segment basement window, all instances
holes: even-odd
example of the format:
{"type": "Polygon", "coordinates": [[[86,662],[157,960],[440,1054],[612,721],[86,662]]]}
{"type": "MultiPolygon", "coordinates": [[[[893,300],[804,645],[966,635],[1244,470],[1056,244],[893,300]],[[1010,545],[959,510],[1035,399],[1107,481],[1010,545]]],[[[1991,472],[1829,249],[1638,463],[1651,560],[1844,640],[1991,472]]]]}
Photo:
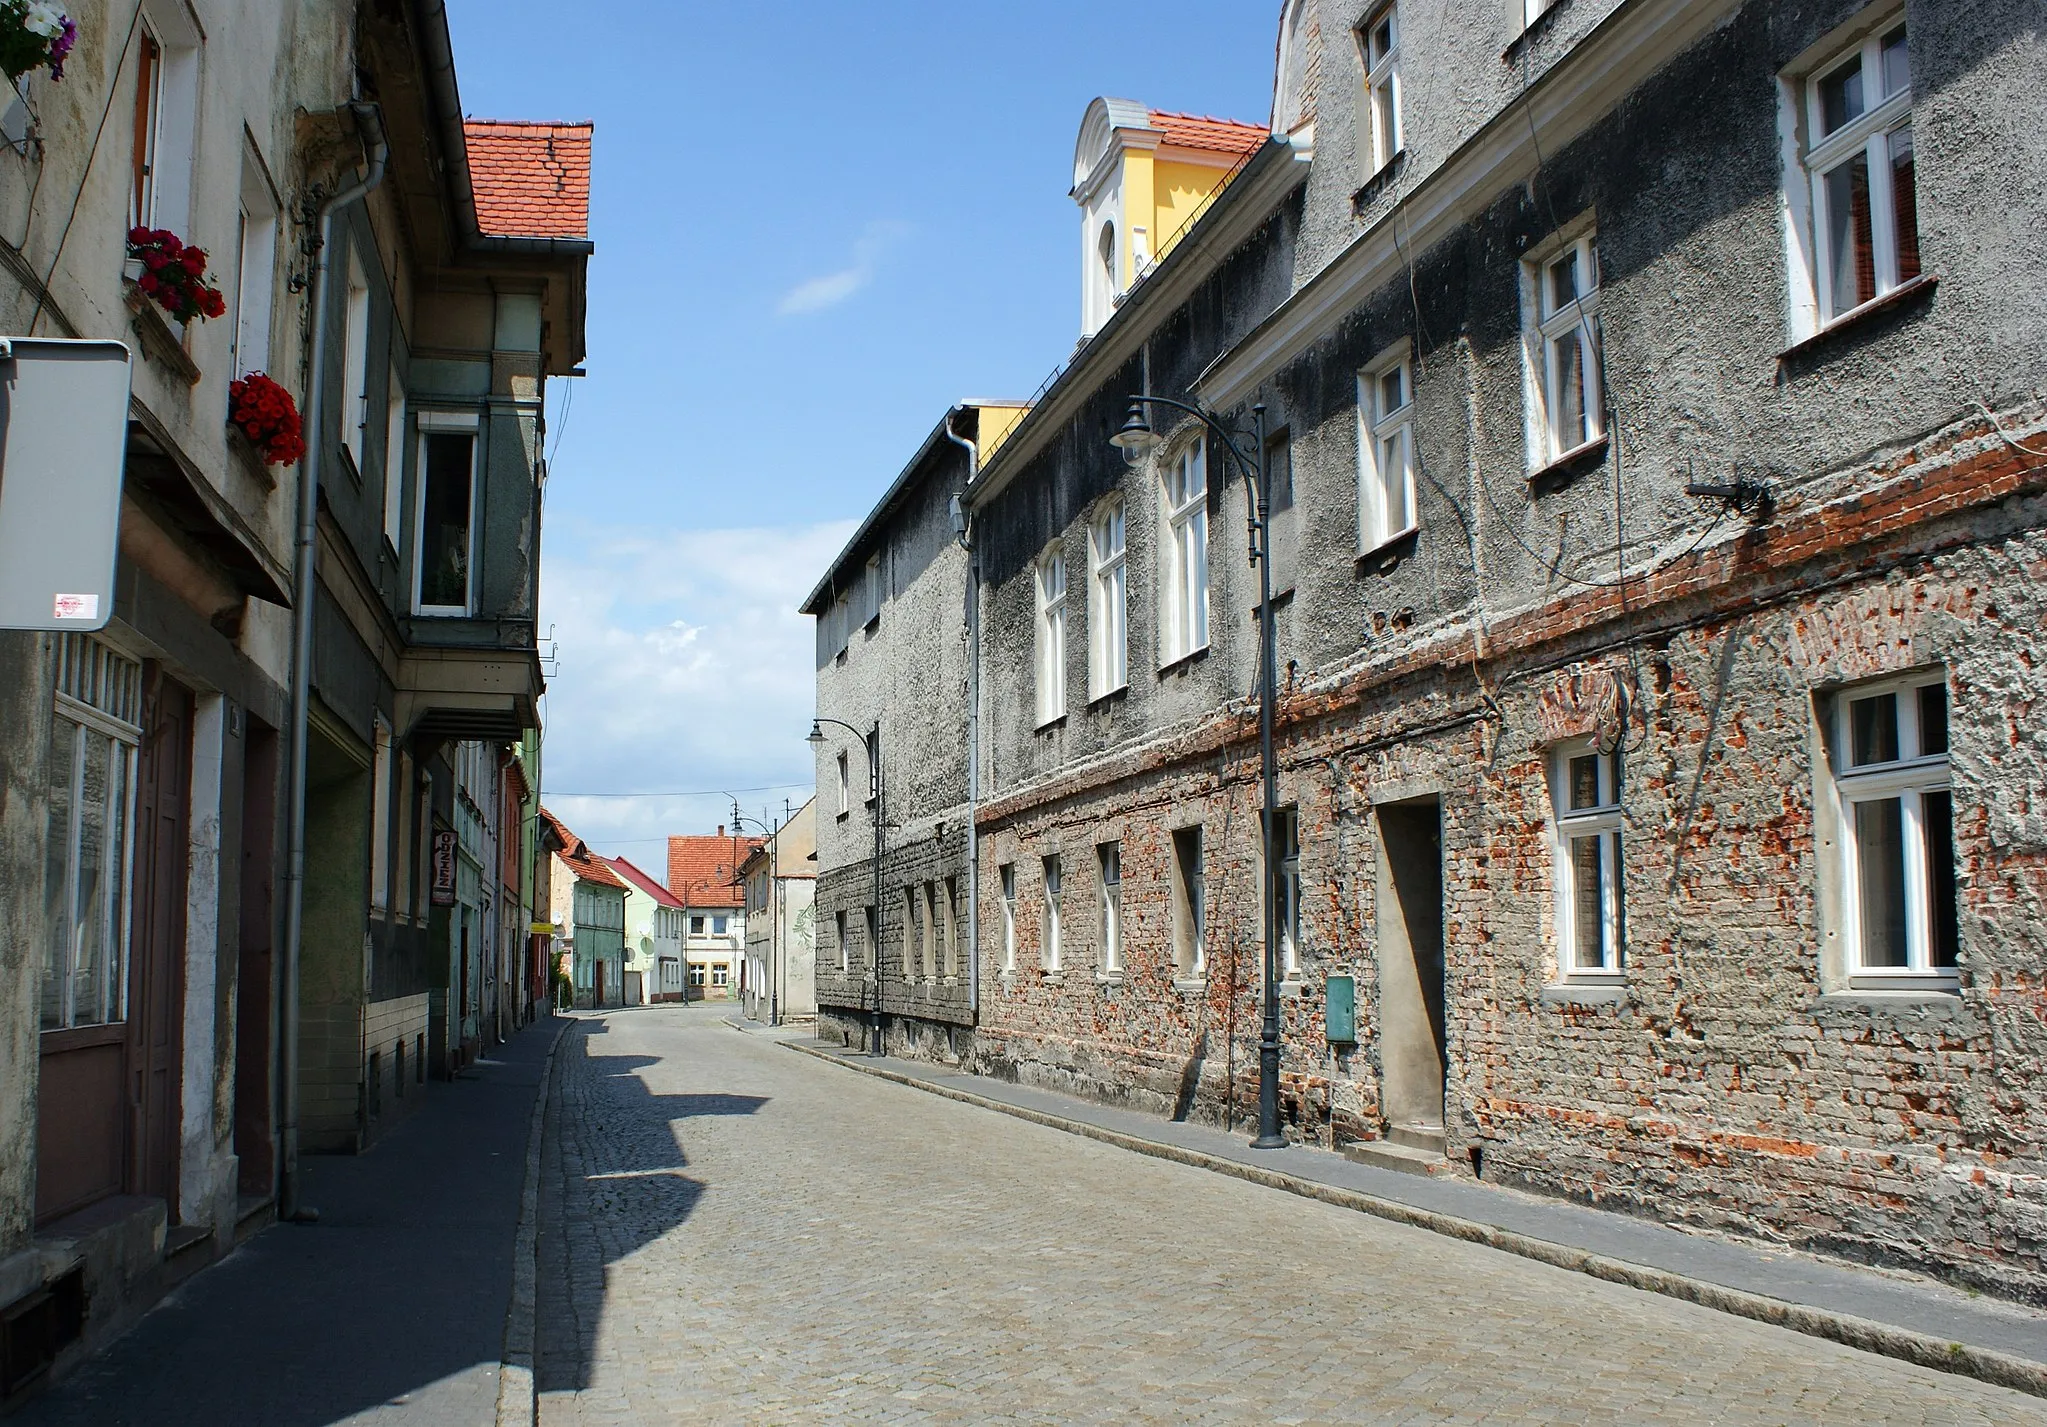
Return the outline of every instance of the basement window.
{"type": "Polygon", "coordinates": [[[1943,672],[1852,687],[1834,696],[1830,732],[1843,926],[1850,951],[1848,968],[1852,984],[1876,989],[1951,988],[1957,984],[1959,929],[1947,728],[1948,696],[1943,672]]]}

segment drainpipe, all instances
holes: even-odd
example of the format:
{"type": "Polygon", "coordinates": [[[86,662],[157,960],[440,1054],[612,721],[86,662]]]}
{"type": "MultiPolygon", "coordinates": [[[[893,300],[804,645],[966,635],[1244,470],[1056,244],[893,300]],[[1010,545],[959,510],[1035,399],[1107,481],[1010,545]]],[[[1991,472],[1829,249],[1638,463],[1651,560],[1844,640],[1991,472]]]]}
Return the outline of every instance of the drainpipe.
{"type": "MultiPolygon", "coordinates": [[[[968,638],[967,746],[968,750],[968,780],[966,814],[969,951],[969,1006],[974,1026],[978,1027],[981,976],[978,907],[979,876],[977,810],[979,787],[979,743],[978,730],[979,684],[978,555],[973,544],[970,526],[960,497],[954,497],[955,534],[970,560],[964,607],[968,638]]],[[[943,429],[946,437],[966,450],[969,462],[967,490],[978,476],[980,458],[977,444],[953,431],[950,413],[943,429]]]]}
{"type": "Polygon", "coordinates": [[[368,195],[384,178],[388,146],[378,106],[360,99],[349,104],[368,148],[369,172],[360,182],[326,199],[318,209],[315,264],[310,286],[313,319],[310,368],[304,426],[309,438],[299,467],[289,789],[287,820],[289,844],[285,882],[285,943],[279,990],[282,1006],[283,1086],[281,1112],[282,1161],[278,1214],[285,1221],[313,1222],[318,1212],[302,1206],[298,1153],[300,1007],[299,991],[304,905],[306,790],[316,572],[317,507],[320,459],[324,449],[324,364],[328,339],[326,289],[334,212],[368,195]]]}

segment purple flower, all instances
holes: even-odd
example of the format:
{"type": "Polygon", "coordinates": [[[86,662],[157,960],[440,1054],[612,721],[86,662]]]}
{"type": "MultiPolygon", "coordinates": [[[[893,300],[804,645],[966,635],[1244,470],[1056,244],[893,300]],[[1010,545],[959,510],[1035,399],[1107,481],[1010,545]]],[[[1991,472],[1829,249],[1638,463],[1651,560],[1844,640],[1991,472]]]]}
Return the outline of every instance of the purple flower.
{"type": "Polygon", "coordinates": [[[76,23],[67,15],[63,20],[60,34],[53,40],[51,48],[51,77],[53,82],[62,81],[64,61],[74,46],[78,32],[76,23]]]}

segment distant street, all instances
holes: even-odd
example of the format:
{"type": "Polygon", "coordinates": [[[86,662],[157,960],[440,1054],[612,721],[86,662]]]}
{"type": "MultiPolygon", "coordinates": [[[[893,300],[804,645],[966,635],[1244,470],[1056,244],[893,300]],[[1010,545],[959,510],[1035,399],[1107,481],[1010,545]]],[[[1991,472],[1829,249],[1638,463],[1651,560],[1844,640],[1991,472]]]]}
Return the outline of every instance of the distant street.
{"type": "Polygon", "coordinates": [[[1904,1422],[2001,1423],[2047,1420],[2039,1401],[1129,1152],[834,1068],[729,1027],[716,1007],[616,1012],[570,1030],[543,1170],[541,1423],[845,1421],[970,1422],[1904,1422]]]}

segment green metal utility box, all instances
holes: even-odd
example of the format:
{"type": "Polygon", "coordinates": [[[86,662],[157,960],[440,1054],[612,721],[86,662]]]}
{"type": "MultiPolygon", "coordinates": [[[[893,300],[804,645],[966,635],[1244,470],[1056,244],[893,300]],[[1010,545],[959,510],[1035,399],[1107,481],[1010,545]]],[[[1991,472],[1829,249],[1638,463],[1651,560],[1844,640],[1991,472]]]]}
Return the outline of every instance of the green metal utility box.
{"type": "Polygon", "coordinates": [[[1325,978],[1325,1023],[1327,1040],[1333,1045],[1354,1045],[1356,1041],[1356,1006],[1354,977],[1347,975],[1331,975],[1325,978]]]}

